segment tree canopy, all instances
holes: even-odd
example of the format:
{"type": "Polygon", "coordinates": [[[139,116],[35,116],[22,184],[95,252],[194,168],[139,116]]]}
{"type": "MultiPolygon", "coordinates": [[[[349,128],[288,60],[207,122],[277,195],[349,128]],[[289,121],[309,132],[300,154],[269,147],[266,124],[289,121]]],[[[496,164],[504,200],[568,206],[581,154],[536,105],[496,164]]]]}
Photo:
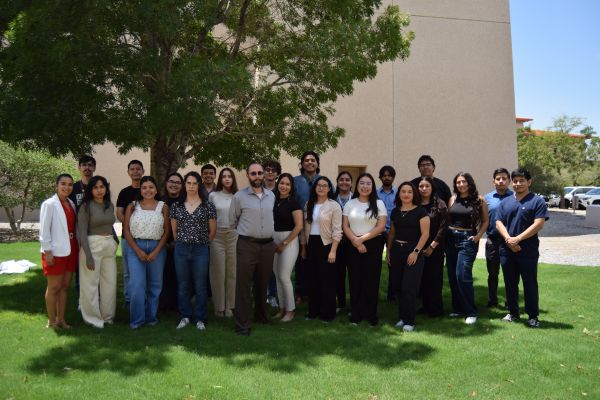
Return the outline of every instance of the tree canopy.
{"type": "Polygon", "coordinates": [[[328,125],[327,118],[335,111],[333,105],[338,98],[352,94],[354,82],[374,78],[379,63],[408,57],[413,33],[405,31],[410,19],[395,6],[381,7],[381,0],[196,0],[90,1],[60,0],[45,2],[9,0],[0,13],[0,128],[3,139],[14,144],[47,149],[54,154],[88,153],[93,145],[111,141],[124,153],[134,147],[150,149],[153,174],[159,178],[183,165],[187,159],[241,167],[253,159],[278,158],[282,150],[296,156],[308,149],[323,151],[335,145],[344,132],[341,128],[328,125]]]}

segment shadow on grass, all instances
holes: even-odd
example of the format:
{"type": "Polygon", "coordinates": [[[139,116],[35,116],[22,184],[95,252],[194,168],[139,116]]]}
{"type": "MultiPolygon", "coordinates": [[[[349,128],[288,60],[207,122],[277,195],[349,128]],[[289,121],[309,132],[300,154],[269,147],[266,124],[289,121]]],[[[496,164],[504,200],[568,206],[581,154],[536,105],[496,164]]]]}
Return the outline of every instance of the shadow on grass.
{"type": "MultiPolygon", "coordinates": [[[[462,318],[430,318],[421,315],[417,316],[417,332],[405,335],[392,327],[397,319],[397,305],[381,301],[379,311],[382,325],[372,328],[364,324],[357,327],[349,326],[346,316],[340,316],[332,324],[324,325],[317,321],[302,321],[306,305],[302,305],[297,311],[298,318],[290,323],[276,323],[272,325],[256,325],[250,337],[239,337],[232,332],[233,321],[225,319],[211,319],[206,332],[199,332],[191,326],[178,332],[174,328],[179,318],[173,313],[160,314],[161,323],[155,327],[131,331],[127,325],[127,312],[119,307],[117,311],[116,324],[99,330],[84,325],[75,309],[75,299],[71,291],[67,317],[75,325],[72,330],[55,332],[63,339],[59,345],[49,346],[41,355],[33,356],[26,364],[31,374],[63,376],[71,370],[91,372],[102,370],[111,371],[128,377],[147,372],[163,372],[175,367],[179,361],[179,352],[190,353],[197,357],[216,359],[241,370],[248,368],[259,368],[282,373],[293,373],[306,368],[320,366],[323,357],[333,357],[382,369],[388,369],[426,360],[439,350],[423,341],[417,333],[422,332],[449,337],[470,337],[487,335],[505,327],[493,320],[500,320],[506,313],[498,309],[480,308],[480,319],[475,326],[466,325],[462,318]]],[[[38,269],[16,278],[2,278],[0,309],[40,315],[40,331],[45,320],[43,297],[46,280],[38,269]]],[[[541,329],[573,329],[571,324],[542,321],[541,329]]],[[[476,284],[477,304],[485,304],[487,300],[487,287],[476,284]]],[[[444,294],[447,308],[449,302],[447,284],[444,294]]],[[[382,292],[388,283],[382,278],[382,292]]],[[[120,289],[118,304],[123,304],[120,289]]]]}

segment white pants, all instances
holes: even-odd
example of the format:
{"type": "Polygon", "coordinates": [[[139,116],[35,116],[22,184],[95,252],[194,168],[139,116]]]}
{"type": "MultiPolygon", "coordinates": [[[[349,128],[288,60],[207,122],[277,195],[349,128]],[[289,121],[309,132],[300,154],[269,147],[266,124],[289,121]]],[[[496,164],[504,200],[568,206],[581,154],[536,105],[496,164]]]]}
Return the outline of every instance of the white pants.
{"type": "Polygon", "coordinates": [[[233,229],[223,229],[219,228],[214,239],[210,245],[210,260],[209,277],[211,286],[214,308],[216,312],[220,312],[233,309],[235,305],[236,277],[236,254],[237,232],[233,229]]]}
{"type": "MultiPolygon", "coordinates": [[[[295,310],[295,301],[293,287],[291,279],[292,271],[299,253],[299,239],[295,237],[284,249],[282,253],[275,253],[274,258],[273,270],[275,274],[277,287],[279,306],[287,311],[291,311],[295,310]]],[[[282,243],[289,235],[291,231],[284,231],[282,232],[274,232],[274,240],[276,244],[282,243]]]]}
{"type": "Polygon", "coordinates": [[[84,250],[80,249],[79,267],[80,279],[80,301],[81,313],[85,322],[94,326],[102,328],[105,322],[112,322],[115,315],[116,305],[117,279],[116,254],[117,244],[112,235],[108,236],[92,235],[87,238],[92,253],[95,269],[91,270],[87,268],[86,258],[84,250]]]}

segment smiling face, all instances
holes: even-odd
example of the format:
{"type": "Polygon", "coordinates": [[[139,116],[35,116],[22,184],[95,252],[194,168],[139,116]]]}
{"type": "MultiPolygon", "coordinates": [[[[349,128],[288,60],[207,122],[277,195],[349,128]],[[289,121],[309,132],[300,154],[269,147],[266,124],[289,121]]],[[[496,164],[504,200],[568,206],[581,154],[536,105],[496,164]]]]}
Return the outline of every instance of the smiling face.
{"type": "Polygon", "coordinates": [[[528,180],[524,177],[521,177],[517,176],[512,179],[512,185],[514,190],[517,195],[522,195],[527,194],[532,183],[532,180],[528,180]]]}
{"type": "Polygon", "coordinates": [[[154,199],[157,193],[157,189],[155,184],[153,182],[149,181],[145,181],[140,187],[141,195],[144,200],[149,200],[154,199]]]}
{"type": "Polygon", "coordinates": [[[98,180],[94,186],[93,185],[92,192],[93,200],[98,203],[102,203],[104,201],[104,197],[106,194],[106,187],[102,181],[98,180]]]}
{"type": "Polygon", "coordinates": [[[372,192],[373,190],[373,183],[371,179],[367,176],[362,176],[359,180],[357,184],[357,190],[360,196],[364,198],[368,198],[372,192]]]}
{"type": "Polygon", "coordinates": [[[182,187],[182,181],[180,177],[176,175],[173,175],[167,179],[166,188],[168,196],[173,198],[178,197],[181,191],[182,187]]]}
{"type": "Polygon", "coordinates": [[[212,169],[205,169],[205,170],[201,172],[201,174],[202,180],[204,185],[208,186],[212,186],[214,183],[216,176],[216,171],[212,169]]]}
{"type": "Polygon", "coordinates": [[[465,196],[469,194],[469,185],[465,177],[461,175],[462,176],[458,176],[455,182],[455,185],[458,192],[461,196],[465,196]]]}
{"type": "Polygon", "coordinates": [[[352,183],[352,177],[347,174],[343,174],[338,178],[337,183],[338,188],[341,193],[346,193],[350,191],[352,183]]]}
{"type": "Polygon", "coordinates": [[[308,153],[302,161],[302,167],[307,175],[311,176],[315,174],[318,167],[319,166],[317,161],[314,155],[308,153]]]}
{"type": "Polygon", "coordinates": [[[290,180],[286,175],[279,180],[278,184],[277,189],[281,198],[285,198],[288,197],[291,191],[291,187],[292,185],[290,180]]]}
{"type": "Polygon", "coordinates": [[[327,181],[323,179],[319,179],[315,184],[315,191],[317,195],[318,200],[321,201],[327,198],[331,188],[330,188],[328,183],[327,181]]]}
{"type": "Polygon", "coordinates": [[[61,200],[65,199],[72,193],[73,189],[73,181],[71,178],[67,177],[61,177],[59,181],[57,183],[55,189],[58,196],[61,200]]]}
{"type": "Polygon", "coordinates": [[[427,200],[431,198],[432,192],[432,187],[429,181],[421,181],[420,180],[418,190],[419,188],[419,193],[420,193],[423,200],[427,200]]]}

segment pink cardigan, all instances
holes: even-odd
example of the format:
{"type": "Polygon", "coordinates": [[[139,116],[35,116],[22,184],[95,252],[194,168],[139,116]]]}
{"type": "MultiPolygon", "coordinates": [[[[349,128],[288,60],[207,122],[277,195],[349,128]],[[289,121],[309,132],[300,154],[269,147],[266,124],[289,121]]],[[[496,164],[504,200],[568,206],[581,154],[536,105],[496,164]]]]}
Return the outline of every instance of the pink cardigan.
{"type": "MultiPolygon", "coordinates": [[[[320,208],[318,216],[318,221],[321,238],[325,246],[330,244],[334,241],[339,242],[342,238],[343,234],[342,229],[342,210],[340,205],[334,200],[329,199],[320,208]]],[[[304,211],[304,229],[300,237],[301,244],[306,244],[310,235],[311,224],[306,221],[307,214],[306,209],[304,211]]]]}

